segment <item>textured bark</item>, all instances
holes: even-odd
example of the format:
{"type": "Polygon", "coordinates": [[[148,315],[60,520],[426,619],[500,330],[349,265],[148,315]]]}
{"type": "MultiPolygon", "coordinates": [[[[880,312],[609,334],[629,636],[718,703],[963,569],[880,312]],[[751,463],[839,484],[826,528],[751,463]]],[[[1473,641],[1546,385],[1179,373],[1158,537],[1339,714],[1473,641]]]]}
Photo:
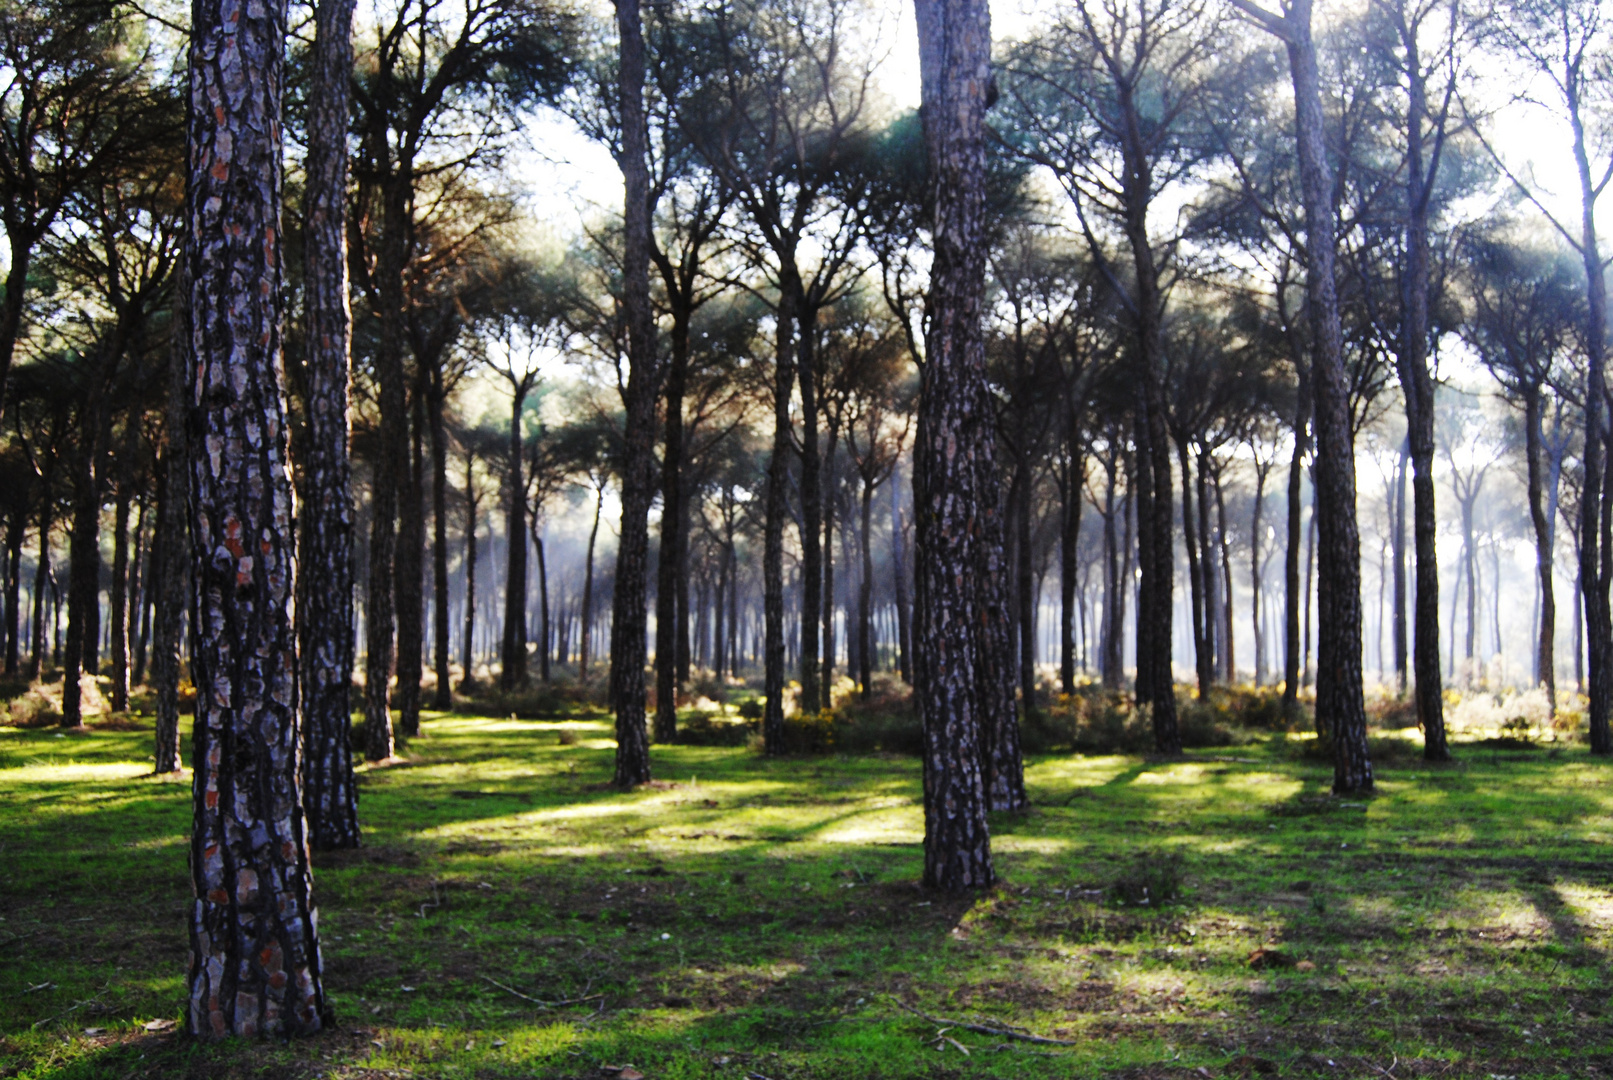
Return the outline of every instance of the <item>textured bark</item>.
{"type": "Polygon", "coordinates": [[[525,516],[526,510],[526,484],[523,471],[524,453],[522,418],[525,398],[532,384],[532,378],[511,377],[513,394],[506,460],[506,528],[507,550],[504,615],[500,654],[501,668],[500,686],[507,691],[525,685],[527,680],[526,635],[527,558],[525,516]]]}
{"type": "Polygon", "coordinates": [[[204,1037],[311,1034],[329,1022],[324,996],[302,800],[295,630],[295,509],[289,470],[280,329],[281,98],[286,14],[278,3],[239,7],[198,0],[193,10],[190,64],[188,239],[194,368],[188,429],[197,453],[191,454],[192,556],[198,577],[193,606],[193,664],[197,695],[194,807],[190,860],[195,899],[191,923],[188,1021],[193,1034],[204,1037]]]}
{"type": "Polygon", "coordinates": [[[661,474],[662,509],[660,525],[660,556],[657,573],[655,674],[657,703],[653,734],[657,742],[672,743],[676,736],[676,703],[678,688],[678,592],[687,533],[682,497],[683,442],[684,432],[683,404],[688,370],[689,327],[686,316],[675,319],[665,394],[665,422],[661,474]]]}
{"type": "Polygon", "coordinates": [[[623,279],[622,283],[629,369],[624,401],[626,427],[622,475],[622,514],[613,597],[610,693],[616,716],[617,751],[614,783],[629,789],[651,778],[645,710],[646,590],[648,544],[648,513],[654,490],[654,416],[657,393],[656,338],[648,275],[652,209],[647,160],[647,132],[643,100],[645,61],[639,0],[616,0],[616,16],[620,39],[619,94],[622,140],[618,162],[625,180],[623,279]]]}
{"type": "Polygon", "coordinates": [[[795,290],[781,283],[777,320],[773,395],[774,429],[766,483],[764,527],[763,576],[764,638],[763,657],[765,698],[762,731],[767,754],[783,753],[783,700],[785,660],[783,573],[783,535],[788,512],[786,502],[788,459],[791,452],[791,421],[789,407],[794,377],[795,290]]]}
{"type": "MultiPolygon", "coordinates": [[[[448,443],[444,414],[446,392],[441,365],[433,364],[428,404],[431,446],[432,498],[433,649],[433,664],[436,682],[432,704],[433,709],[446,711],[452,707],[450,657],[450,608],[448,554],[448,486],[447,465],[448,443]]],[[[546,654],[543,674],[546,681],[548,676],[546,654]]]]}
{"type": "Polygon", "coordinates": [[[152,676],[156,698],[155,773],[172,773],[181,767],[178,699],[181,659],[181,641],[185,612],[189,604],[190,543],[188,509],[190,465],[186,419],[193,368],[189,314],[190,280],[187,260],[181,260],[176,275],[175,298],[164,412],[164,439],[159,465],[161,472],[153,567],[155,598],[153,621],[152,676]]]}
{"type": "Polygon", "coordinates": [[[995,417],[987,391],[981,322],[985,271],[985,153],[983,131],[991,45],[989,6],[982,0],[916,0],[925,142],[934,197],[934,246],[915,455],[915,506],[917,523],[916,696],[924,729],[925,885],[949,891],[990,886],[994,876],[986,818],[987,792],[982,766],[987,705],[982,699],[980,587],[971,579],[985,564],[981,547],[991,542],[979,516],[998,499],[991,485],[995,417]]]}
{"type": "Polygon", "coordinates": [[[402,736],[413,737],[419,734],[424,635],[424,575],[425,539],[423,429],[425,425],[424,389],[417,385],[411,399],[410,455],[401,477],[400,490],[398,543],[394,565],[394,592],[397,621],[397,655],[396,659],[398,726],[402,736]]]}
{"type": "Polygon", "coordinates": [[[355,0],[321,0],[316,10],[316,36],[310,67],[304,222],[304,273],[306,361],[306,437],[299,571],[304,583],[298,611],[304,730],[303,793],[311,843],[321,850],[357,847],[360,839],[351,745],[351,688],[355,643],[352,556],[353,535],[350,448],[350,363],[351,341],[346,228],[348,87],[352,65],[351,26],[355,0]]]}
{"type": "Polygon", "coordinates": [[[1328,160],[1315,45],[1311,36],[1311,0],[1296,0],[1284,20],[1296,102],[1296,133],[1306,220],[1307,293],[1313,354],[1311,377],[1315,404],[1318,573],[1317,713],[1331,735],[1334,752],[1334,791],[1341,794],[1373,789],[1373,774],[1367,751],[1361,656],[1362,624],[1353,437],[1334,272],[1335,250],[1332,170],[1328,160]]]}

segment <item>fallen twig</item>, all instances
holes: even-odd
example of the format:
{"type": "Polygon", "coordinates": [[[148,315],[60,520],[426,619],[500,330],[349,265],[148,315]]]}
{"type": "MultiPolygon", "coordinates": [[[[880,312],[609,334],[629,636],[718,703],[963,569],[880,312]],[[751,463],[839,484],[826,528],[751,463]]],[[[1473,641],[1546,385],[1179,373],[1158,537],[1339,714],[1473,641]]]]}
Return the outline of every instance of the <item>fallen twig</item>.
{"type": "Polygon", "coordinates": [[[77,1002],[57,1014],[38,1021],[31,1025],[31,1030],[36,1030],[44,1025],[65,1017],[84,1006],[97,1002],[106,991],[108,987],[103,987],[101,991],[92,997],[77,1002]]]}
{"type": "Polygon", "coordinates": [[[893,998],[894,1003],[900,1008],[934,1024],[954,1027],[978,1033],[1017,1040],[1039,1045],[1074,1046],[1080,1044],[1073,1040],[1064,1040],[1015,1031],[1006,1027],[995,1025],[977,1024],[932,1016],[907,1005],[899,1000],[893,998]]]}
{"type": "Polygon", "coordinates": [[[603,999],[604,994],[592,994],[574,998],[563,999],[551,1002],[533,997],[483,974],[483,979],[492,985],[512,995],[546,1009],[555,1008],[603,999]]]}

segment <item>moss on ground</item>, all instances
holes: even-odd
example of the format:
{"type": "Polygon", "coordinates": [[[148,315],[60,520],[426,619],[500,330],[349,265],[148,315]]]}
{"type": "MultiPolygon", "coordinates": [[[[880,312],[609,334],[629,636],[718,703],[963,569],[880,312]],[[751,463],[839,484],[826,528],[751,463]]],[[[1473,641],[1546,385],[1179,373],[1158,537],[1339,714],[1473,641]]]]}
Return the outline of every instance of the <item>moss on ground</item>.
{"type": "Polygon", "coordinates": [[[647,1078],[1382,1076],[1537,1077],[1613,1075],[1608,1003],[1613,891],[1608,767],[1578,750],[1458,747],[1455,765],[1429,768],[1408,754],[1381,771],[1377,797],[1342,801],[1326,794],[1331,772],[1274,736],[1176,761],[1068,755],[1033,758],[1026,773],[1034,810],[992,822],[1000,888],[961,900],[922,892],[919,762],[893,755],[766,760],[740,747],[656,747],[657,785],[627,795],[609,789],[613,744],[603,719],[531,721],[429,715],[404,764],[362,772],[363,850],[315,857],[329,990],[340,1028],[306,1041],[197,1045],[178,1032],[186,957],[188,782],[148,776],[149,726],[78,734],[0,727],[0,1077],[607,1077],[626,1064],[647,1078]],[[1012,1027],[1072,1045],[1035,1044],[965,1027],[1012,1027]]]}

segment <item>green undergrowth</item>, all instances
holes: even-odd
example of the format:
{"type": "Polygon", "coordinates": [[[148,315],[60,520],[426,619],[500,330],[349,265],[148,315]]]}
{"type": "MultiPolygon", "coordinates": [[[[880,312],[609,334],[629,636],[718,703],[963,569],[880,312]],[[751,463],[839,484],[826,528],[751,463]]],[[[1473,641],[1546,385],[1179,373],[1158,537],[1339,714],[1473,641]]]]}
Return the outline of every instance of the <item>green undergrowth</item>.
{"type": "Polygon", "coordinates": [[[998,887],[958,898],[923,891],[920,761],[903,753],[833,754],[770,760],[739,746],[655,746],[656,784],[627,794],[609,788],[613,749],[607,717],[512,719],[430,714],[402,763],[361,771],[362,850],[314,856],[328,988],[338,1027],[313,1039],[200,1045],[179,1033],[186,959],[188,781],[148,775],[149,721],[82,733],[0,727],[0,1078],[457,1077],[835,1078],[850,1077],[1589,1077],[1613,1074],[1608,1004],[1613,897],[1608,769],[1578,749],[1455,745],[1456,763],[1431,768],[1409,753],[1385,761],[1374,798],[1329,796],[1330,769],[1302,753],[1306,736],[1241,730],[1238,744],[1162,761],[1139,755],[1034,754],[1026,765],[1031,811],[992,820],[998,887]]]}

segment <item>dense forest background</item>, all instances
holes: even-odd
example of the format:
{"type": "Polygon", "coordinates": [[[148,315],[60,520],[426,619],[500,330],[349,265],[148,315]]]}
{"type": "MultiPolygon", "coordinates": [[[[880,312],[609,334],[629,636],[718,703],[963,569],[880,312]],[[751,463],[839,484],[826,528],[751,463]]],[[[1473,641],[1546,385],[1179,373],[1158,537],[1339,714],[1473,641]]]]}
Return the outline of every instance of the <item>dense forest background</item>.
{"type": "MultiPolygon", "coordinates": [[[[990,126],[987,335],[1015,678],[1029,712],[1093,682],[1122,688],[1137,665],[1139,598],[1138,454],[1169,456],[1169,644],[1177,682],[1287,687],[1291,710],[1311,684],[1319,622],[1304,227],[1287,60],[1280,42],[1221,3],[1113,1],[1048,9],[996,42],[990,126]],[[1139,418],[1147,335],[1162,342],[1165,447],[1139,418]]],[[[352,356],[350,528],[357,680],[398,675],[391,703],[404,734],[451,693],[552,685],[579,696],[606,694],[629,397],[618,176],[594,172],[600,191],[565,191],[548,157],[621,152],[614,29],[608,13],[521,0],[406,0],[357,11],[345,132],[352,356]],[[380,600],[396,623],[395,664],[372,630],[380,600]]],[[[676,737],[669,701],[715,703],[763,669],[766,531],[780,529],[787,710],[812,715],[912,677],[912,450],[925,328],[930,216],[921,125],[907,98],[894,15],[842,0],[647,9],[645,86],[653,234],[649,276],[659,337],[647,607],[656,738],[676,737]],[[770,469],[783,478],[782,518],[767,506],[770,469]]],[[[1437,642],[1437,677],[1454,689],[1509,693],[1508,714],[1583,728],[1588,633],[1581,602],[1587,397],[1604,304],[1593,209],[1608,179],[1607,34],[1593,2],[1528,0],[1503,6],[1377,0],[1319,11],[1316,35],[1336,216],[1337,274],[1357,482],[1363,669],[1391,698],[1409,694],[1418,629],[1437,642]],[[1437,603],[1418,616],[1417,480],[1428,481],[1437,603]]],[[[188,605],[171,456],[184,192],[183,12],[65,1],[5,7],[0,39],[0,187],[9,252],[0,339],[5,674],[49,681],[81,669],[108,675],[106,708],[120,711],[174,649],[188,605]]],[[[293,7],[287,84],[284,279],[292,458],[305,509],[313,443],[307,233],[315,11],[293,7]]],[[[71,720],[83,705],[69,693],[54,704],[71,720]]],[[[304,574],[305,605],[327,579],[304,574]]]]}

